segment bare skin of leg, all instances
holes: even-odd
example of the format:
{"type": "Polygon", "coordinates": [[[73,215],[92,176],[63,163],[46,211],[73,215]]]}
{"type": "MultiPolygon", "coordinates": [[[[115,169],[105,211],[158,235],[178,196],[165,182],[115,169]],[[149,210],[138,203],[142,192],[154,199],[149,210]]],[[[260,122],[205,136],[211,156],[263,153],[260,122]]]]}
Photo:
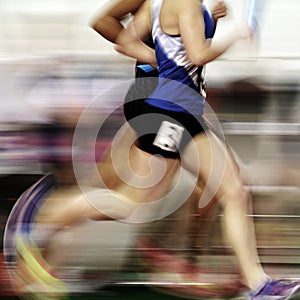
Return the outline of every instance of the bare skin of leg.
{"type": "MultiPolygon", "coordinates": [[[[219,204],[215,196],[205,207],[199,207],[199,200],[201,197],[202,192],[205,188],[205,184],[198,178],[198,182],[193,193],[190,198],[191,202],[190,209],[188,221],[188,229],[191,234],[190,235],[196,237],[194,238],[189,238],[187,245],[191,252],[191,258],[193,259],[197,256],[202,255],[202,251],[199,255],[199,241],[203,245],[209,244],[211,235],[206,230],[212,230],[214,226],[215,222],[211,222],[210,219],[213,220],[219,215],[219,204]],[[203,234],[195,236],[195,233],[199,232],[199,227],[203,234]]],[[[233,163],[234,167],[238,173],[242,181],[243,185],[251,185],[251,177],[249,172],[239,156],[227,143],[226,146],[227,151],[230,156],[233,163]]],[[[224,225],[223,228],[223,238],[228,245],[227,234],[224,225]]],[[[251,207],[252,203],[253,202],[249,201],[249,212],[253,211],[251,207]]],[[[217,136],[218,139],[223,139],[221,138],[217,136]]]]}
{"type": "MultiPolygon", "coordinates": [[[[224,147],[216,137],[212,146],[216,148],[218,153],[219,151],[224,152],[224,158],[220,155],[225,161],[224,168],[224,174],[217,193],[212,201],[202,208],[198,208],[198,212],[205,214],[211,207],[215,201],[219,200],[224,209],[225,225],[225,229],[230,243],[238,259],[243,276],[245,277],[246,283],[250,288],[255,288],[266,276],[259,263],[254,237],[252,220],[247,217],[249,205],[249,196],[244,189],[238,174],[237,164],[233,159],[232,154],[225,151],[224,147]]],[[[175,173],[179,166],[179,160],[165,159],[159,157],[155,157],[142,151],[134,146],[131,150],[131,167],[138,178],[132,178],[123,185],[118,187],[118,191],[122,194],[130,198],[130,201],[137,202],[153,201],[163,196],[175,173]],[[135,183],[140,178],[144,178],[148,179],[153,176],[159,178],[162,169],[165,176],[152,186],[136,188],[135,183]],[[151,173],[154,169],[158,170],[158,174],[151,173]],[[152,169],[150,164],[152,159],[152,169]]],[[[212,162],[210,142],[205,135],[201,135],[195,138],[196,149],[192,146],[187,148],[182,159],[184,168],[185,167],[198,177],[198,186],[203,189],[204,183],[208,181],[212,162]],[[200,170],[194,168],[195,164],[199,158],[200,170]],[[197,153],[199,157],[195,157],[194,153],[197,153]]]]}
{"type": "Polygon", "coordinates": [[[110,148],[106,152],[104,156],[97,164],[96,168],[84,179],[80,183],[83,185],[98,187],[104,187],[110,189],[114,189],[123,183],[123,179],[126,179],[126,175],[131,164],[129,161],[129,155],[132,146],[135,142],[136,138],[136,134],[134,130],[126,123],[122,128],[117,136],[114,140],[110,148]]]}
{"type": "Polygon", "coordinates": [[[138,190],[142,190],[141,194],[144,196],[147,189],[146,195],[151,196],[150,202],[156,200],[156,192],[159,199],[162,196],[160,186],[165,186],[171,182],[175,173],[180,165],[179,161],[171,159],[166,159],[159,156],[150,155],[138,148],[136,142],[136,135],[133,129],[126,123],[107,152],[103,160],[98,163],[96,172],[100,175],[92,174],[86,181],[91,180],[89,185],[98,186],[100,181],[106,187],[127,196],[129,201],[131,197],[133,202],[145,201],[140,199],[138,190]],[[165,174],[164,178],[161,174],[165,174]]]}
{"type": "Polygon", "coordinates": [[[36,223],[53,224],[64,227],[71,226],[77,223],[79,223],[87,218],[94,219],[108,220],[111,219],[102,214],[91,205],[84,196],[81,191],[79,187],[73,187],[68,189],[65,193],[59,190],[52,193],[41,208],[35,220],[36,223]]]}
{"type": "MultiPolygon", "coordinates": [[[[49,240],[57,233],[67,229],[87,219],[100,220],[111,220],[111,218],[102,213],[91,204],[78,186],[65,189],[65,193],[61,193],[59,190],[51,194],[40,210],[35,220],[35,223],[41,225],[45,224],[45,226],[52,225],[50,231],[46,232],[47,239],[43,247],[45,250],[43,254],[45,259],[54,267],[60,265],[61,261],[51,254],[51,250],[49,247],[49,240]]],[[[130,148],[131,168],[137,174],[141,175],[136,178],[129,178],[125,185],[119,183],[114,185],[114,191],[126,198],[129,202],[137,202],[137,203],[153,201],[162,196],[169,186],[176,172],[180,162],[172,159],[166,160],[160,157],[154,157],[140,150],[134,145],[130,148]],[[154,183],[145,188],[141,185],[139,189],[131,185],[142,184],[138,182],[141,177],[143,182],[148,182],[148,175],[154,183]],[[162,169],[164,172],[162,177],[161,175],[162,169]]],[[[108,163],[106,166],[112,170],[114,168],[108,163]]],[[[110,160],[110,156],[106,156],[110,160]]]]}
{"type": "Polygon", "coordinates": [[[147,153],[141,150],[134,144],[131,149],[129,158],[133,176],[131,178],[127,178],[126,183],[118,186],[116,190],[121,194],[127,197],[129,201],[136,202],[136,203],[151,202],[159,199],[165,195],[180,165],[180,161],[172,159],[164,158],[160,156],[155,156],[147,153]]]}
{"type": "MultiPolygon", "coordinates": [[[[134,143],[136,135],[133,129],[126,123],[118,136],[117,142],[107,151],[103,159],[97,163],[97,168],[91,172],[90,176],[83,180],[81,184],[94,187],[106,188],[123,193],[129,198],[142,199],[138,194],[141,193],[144,198],[145,187],[138,189],[134,188],[135,185],[149,184],[149,175],[153,183],[153,187],[147,188],[147,195],[152,198],[148,201],[152,201],[160,197],[165,193],[161,187],[171,183],[174,174],[179,166],[179,161],[170,159],[168,160],[150,155],[138,149],[134,143]],[[145,178],[137,183],[138,178],[128,178],[127,172],[130,167],[133,175],[139,174],[140,178],[145,178]],[[168,164],[171,165],[170,170],[165,170],[166,174],[165,179],[158,184],[159,178],[168,164]],[[157,174],[151,173],[151,171],[159,170],[157,174]],[[124,183],[123,179],[127,180],[124,183]]],[[[38,216],[37,222],[52,224],[59,224],[62,226],[70,226],[77,223],[86,218],[90,218],[96,220],[104,220],[111,219],[102,214],[91,205],[86,199],[78,186],[71,186],[64,190],[62,194],[60,190],[52,192],[47,202],[53,203],[53,205],[46,205],[51,209],[42,209],[43,213],[38,216]],[[52,212],[51,207],[56,211],[52,212]]],[[[204,184],[199,181],[198,184],[200,189],[196,187],[195,192],[197,196],[201,194],[204,184]]],[[[203,209],[197,209],[197,213],[204,214],[210,206],[207,206],[203,209]]],[[[145,201],[143,200],[133,200],[131,201],[145,201]]]]}
{"type": "Polygon", "coordinates": [[[186,148],[182,158],[182,163],[184,167],[198,177],[200,182],[218,182],[218,178],[210,178],[210,175],[220,177],[219,185],[216,191],[215,198],[219,201],[223,208],[224,212],[225,228],[228,240],[238,260],[239,265],[246,284],[251,289],[256,288],[266,276],[259,262],[256,247],[255,236],[253,230],[253,221],[247,216],[249,212],[249,202],[250,196],[244,189],[235,165],[231,157],[226,150],[226,148],[212,133],[208,133],[210,138],[205,134],[201,134],[195,137],[193,141],[186,148]],[[212,168],[213,161],[220,167],[213,175],[212,168]],[[198,160],[200,168],[195,167],[198,160]]]}
{"type": "MultiPolygon", "coordinates": [[[[112,163],[112,157],[109,151],[103,162],[98,167],[103,174],[103,178],[108,187],[128,199],[129,202],[136,202],[153,201],[164,194],[162,190],[167,190],[179,165],[179,161],[168,159],[166,160],[160,157],[155,157],[144,152],[138,149],[136,145],[132,145],[126,159],[127,163],[124,163],[125,157],[124,152],[121,153],[123,157],[117,156],[122,164],[120,170],[125,173],[129,165],[134,175],[126,179],[125,183],[117,176],[121,173],[116,172],[112,163]],[[146,189],[142,183],[149,183],[149,176],[153,182],[146,189]],[[114,183],[109,183],[112,177],[114,183]],[[136,185],[141,186],[136,189],[136,185]],[[165,186],[165,189],[160,188],[165,186]]],[[[53,192],[42,206],[35,220],[36,224],[49,224],[56,225],[59,230],[80,223],[86,219],[99,220],[110,220],[112,219],[102,213],[91,204],[82,192],[79,186],[72,186],[63,191],[59,190],[53,192]]],[[[123,143],[123,147],[129,147],[124,144],[126,142],[124,137],[123,143]]],[[[92,182],[87,180],[89,184],[92,182]]]]}
{"type": "MultiPolygon", "coordinates": [[[[208,182],[210,176],[213,159],[217,161],[217,167],[223,168],[222,172],[216,174],[222,176],[219,186],[211,200],[218,200],[224,209],[225,229],[230,243],[237,257],[246,285],[251,289],[256,288],[266,276],[259,262],[256,247],[252,220],[247,216],[249,212],[249,196],[244,189],[236,167],[236,163],[232,160],[232,156],[228,154],[224,145],[215,137],[209,140],[204,133],[194,138],[194,143],[190,143],[183,154],[182,161],[183,167],[198,177],[198,183],[199,187],[208,182]],[[214,150],[214,158],[211,152],[212,147],[214,150]],[[225,162],[220,164],[220,160],[225,162]]],[[[166,190],[179,166],[179,161],[171,159],[164,159],[160,157],[156,157],[144,152],[137,148],[133,148],[131,153],[135,159],[131,161],[134,173],[138,176],[117,189],[123,194],[127,196],[133,202],[144,202],[153,201],[163,196],[166,190]],[[150,175],[159,178],[162,169],[164,176],[152,186],[146,188],[142,187],[137,188],[135,184],[139,178],[145,178],[150,175]],[[147,163],[151,160],[158,173],[151,173],[151,168],[147,163]]],[[[213,203],[211,202],[203,207],[203,213],[213,203]]]]}
{"type": "MultiPolygon", "coordinates": [[[[47,199],[41,209],[39,214],[36,219],[36,223],[55,224],[62,226],[71,226],[87,218],[95,220],[109,220],[112,219],[100,213],[85,197],[79,187],[80,186],[69,186],[62,190],[60,189],[54,191],[47,199]]],[[[92,171],[89,176],[84,179],[80,182],[81,184],[97,188],[106,188],[114,190],[123,183],[119,175],[122,175],[128,169],[129,151],[132,143],[135,139],[135,133],[129,125],[125,125],[119,137],[117,146],[113,149],[117,149],[112,156],[112,147],[109,148],[102,160],[97,163],[97,167],[92,171]],[[118,172],[115,167],[115,166],[118,166],[118,172]]]]}

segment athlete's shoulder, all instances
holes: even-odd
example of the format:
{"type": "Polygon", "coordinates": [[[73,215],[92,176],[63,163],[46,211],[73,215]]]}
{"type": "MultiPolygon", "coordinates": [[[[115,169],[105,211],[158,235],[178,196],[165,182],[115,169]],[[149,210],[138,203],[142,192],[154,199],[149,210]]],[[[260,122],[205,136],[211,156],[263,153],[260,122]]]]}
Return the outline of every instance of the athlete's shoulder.
{"type": "Polygon", "coordinates": [[[134,14],[144,2],[146,0],[120,0],[110,7],[110,8],[106,13],[106,15],[112,16],[116,18],[121,19],[125,16],[130,13],[134,14]]]}
{"type": "Polygon", "coordinates": [[[201,4],[202,2],[198,0],[168,0],[166,1],[171,1],[173,6],[179,12],[177,13],[182,15],[185,14],[189,14],[193,12],[199,13],[199,11],[202,11],[202,6],[201,4]]]}
{"type": "Polygon", "coordinates": [[[171,2],[175,4],[173,5],[177,5],[184,6],[187,10],[190,7],[198,6],[202,6],[201,5],[202,2],[198,0],[166,0],[169,1],[173,1],[171,2]]]}

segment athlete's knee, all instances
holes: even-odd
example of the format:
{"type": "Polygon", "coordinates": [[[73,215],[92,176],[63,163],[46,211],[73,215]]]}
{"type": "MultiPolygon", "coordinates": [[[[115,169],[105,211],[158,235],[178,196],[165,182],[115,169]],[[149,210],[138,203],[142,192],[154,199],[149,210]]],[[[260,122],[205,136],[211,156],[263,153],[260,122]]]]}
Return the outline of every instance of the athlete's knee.
{"type": "Polygon", "coordinates": [[[241,207],[248,207],[250,198],[249,192],[241,185],[232,185],[234,186],[229,186],[224,189],[223,192],[220,197],[220,202],[223,207],[227,206],[228,205],[233,205],[241,207]]]}
{"type": "MultiPolygon", "coordinates": [[[[127,198],[119,194],[113,193],[110,190],[98,188],[88,188],[84,187],[83,190],[84,195],[87,201],[93,206],[95,211],[99,213],[99,216],[104,216],[98,219],[105,219],[126,220],[132,215],[136,208],[136,205],[128,200],[127,198]]],[[[97,219],[97,214],[90,215],[93,219],[97,219]]]]}

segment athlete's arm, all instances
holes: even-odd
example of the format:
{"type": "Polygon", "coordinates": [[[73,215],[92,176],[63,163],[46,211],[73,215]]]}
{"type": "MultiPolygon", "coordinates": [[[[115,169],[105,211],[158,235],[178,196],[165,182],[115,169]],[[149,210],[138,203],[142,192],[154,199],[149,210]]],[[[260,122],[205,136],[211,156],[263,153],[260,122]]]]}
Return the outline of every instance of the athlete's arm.
{"type": "Polygon", "coordinates": [[[146,0],[120,0],[104,13],[93,20],[92,21],[90,26],[103,37],[111,42],[115,43],[117,37],[123,28],[123,26],[121,22],[129,13],[134,14],[142,4],[146,0]]]}
{"type": "Polygon", "coordinates": [[[200,66],[212,61],[222,55],[238,38],[245,38],[249,37],[250,33],[248,26],[244,23],[232,24],[227,32],[223,32],[222,36],[215,37],[210,40],[205,40],[205,30],[202,9],[197,0],[174,0],[178,22],[179,31],[184,43],[189,57],[194,64],[200,66]]]}
{"type": "Polygon", "coordinates": [[[151,32],[151,23],[150,6],[150,2],[151,1],[147,0],[139,9],[136,13],[133,19],[130,23],[127,28],[122,30],[116,39],[116,45],[115,49],[119,52],[136,59],[140,62],[150,64],[154,66],[156,63],[155,51],[143,42],[144,38],[148,36],[151,32]]]}

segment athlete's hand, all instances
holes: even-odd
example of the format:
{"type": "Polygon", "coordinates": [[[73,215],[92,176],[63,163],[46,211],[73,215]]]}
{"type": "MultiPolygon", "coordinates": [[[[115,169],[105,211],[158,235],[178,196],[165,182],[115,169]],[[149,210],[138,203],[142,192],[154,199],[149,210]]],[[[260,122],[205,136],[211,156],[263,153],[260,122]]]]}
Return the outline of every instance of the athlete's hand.
{"type": "Polygon", "coordinates": [[[227,6],[225,2],[221,0],[218,0],[214,6],[213,8],[212,6],[211,12],[215,22],[217,22],[219,18],[222,18],[226,16],[227,14],[227,6]]]}

